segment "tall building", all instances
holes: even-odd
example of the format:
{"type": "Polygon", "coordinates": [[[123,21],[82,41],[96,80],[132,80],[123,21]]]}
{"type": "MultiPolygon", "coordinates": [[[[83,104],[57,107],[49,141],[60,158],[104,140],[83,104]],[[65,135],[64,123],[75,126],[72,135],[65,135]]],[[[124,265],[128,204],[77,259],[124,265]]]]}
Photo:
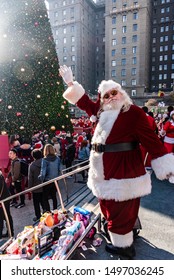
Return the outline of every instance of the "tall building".
{"type": "Polygon", "coordinates": [[[150,90],[153,91],[160,91],[158,90],[167,91],[173,91],[174,87],[174,0],[153,0],[152,19],[152,40],[151,57],[150,78],[151,76],[150,85],[150,90]]]}
{"type": "Polygon", "coordinates": [[[65,64],[71,66],[74,75],[77,80],[84,86],[87,91],[95,91],[96,56],[95,52],[96,46],[96,6],[94,2],[90,0],[80,1],[82,0],[67,0],[63,1],[57,0],[48,0],[49,6],[49,16],[52,28],[59,60],[59,64],[65,64]]]}
{"type": "Polygon", "coordinates": [[[111,0],[107,2],[105,14],[105,64],[105,78],[108,79],[112,78],[121,84],[131,96],[143,96],[145,90],[149,83],[149,64],[150,42],[151,0],[143,0],[131,1],[133,0],[121,1],[111,0]]]}
{"type": "Polygon", "coordinates": [[[126,90],[132,98],[136,98],[146,96],[146,92],[157,90],[161,88],[168,90],[174,89],[174,26],[173,22],[174,18],[174,0],[94,0],[47,0],[49,3],[49,15],[57,48],[59,63],[71,66],[76,79],[84,86],[86,90],[93,93],[97,92],[98,85],[104,79],[112,79],[120,83],[126,90]]]}

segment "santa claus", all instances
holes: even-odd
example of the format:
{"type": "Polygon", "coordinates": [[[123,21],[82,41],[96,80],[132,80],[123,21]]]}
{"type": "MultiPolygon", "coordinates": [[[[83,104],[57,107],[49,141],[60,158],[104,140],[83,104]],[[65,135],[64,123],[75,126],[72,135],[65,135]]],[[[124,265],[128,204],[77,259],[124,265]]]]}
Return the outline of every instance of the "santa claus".
{"type": "Polygon", "coordinates": [[[161,180],[168,178],[173,179],[174,169],[174,158],[173,154],[167,154],[167,150],[151,128],[147,118],[143,110],[137,106],[132,104],[132,101],[121,85],[112,80],[102,81],[98,89],[100,97],[95,103],[89,98],[84,89],[78,82],[74,81],[71,69],[65,65],[60,67],[59,72],[68,87],[63,95],[66,100],[84,110],[93,120],[97,120],[97,125],[92,140],[92,149],[90,155],[90,166],[88,178],[88,186],[99,200],[101,210],[108,223],[108,230],[111,242],[106,245],[106,251],[115,254],[121,255],[131,259],[135,256],[135,249],[133,245],[133,228],[138,215],[140,202],[140,198],[151,193],[151,179],[150,174],[146,172],[142,158],[139,144],[143,145],[152,157],[152,167],[157,177],[161,180]]]}

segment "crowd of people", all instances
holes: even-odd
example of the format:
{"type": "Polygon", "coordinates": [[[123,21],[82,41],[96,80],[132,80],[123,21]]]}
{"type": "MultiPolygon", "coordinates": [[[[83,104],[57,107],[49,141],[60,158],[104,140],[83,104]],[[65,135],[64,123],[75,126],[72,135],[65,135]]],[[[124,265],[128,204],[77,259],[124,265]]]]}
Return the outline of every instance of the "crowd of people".
{"type": "MultiPolygon", "coordinates": [[[[79,158],[79,161],[83,161],[89,158],[90,142],[91,137],[89,137],[89,133],[82,132],[82,134],[73,133],[62,131],[56,131],[55,135],[51,138],[46,132],[40,132],[38,131],[33,134],[32,139],[22,138],[18,135],[13,135],[9,137],[9,163],[5,170],[4,174],[1,173],[2,180],[0,182],[2,188],[2,182],[9,196],[22,192],[24,190],[29,189],[27,194],[30,201],[32,197],[35,215],[32,221],[37,221],[43,213],[57,208],[57,195],[56,188],[54,183],[49,184],[49,186],[40,188],[35,190],[31,193],[30,188],[60,176],[60,170],[63,168],[69,172],[74,160],[79,158]],[[26,162],[28,166],[28,175],[24,176],[21,172],[21,160],[26,162]],[[82,153],[84,147],[87,152],[84,156],[82,153]],[[52,200],[52,205],[50,205],[49,201],[50,197],[52,200]]],[[[14,233],[13,224],[10,213],[10,207],[14,207],[18,209],[25,207],[25,203],[26,195],[22,194],[20,196],[12,199],[7,206],[8,214],[10,218],[11,232],[14,233]]],[[[4,216],[1,216],[0,229],[0,238],[8,236],[8,232],[2,235],[4,216]]],[[[82,172],[82,176],[84,179],[84,172],[82,172]]],[[[5,198],[2,195],[0,199],[5,198]]]]}

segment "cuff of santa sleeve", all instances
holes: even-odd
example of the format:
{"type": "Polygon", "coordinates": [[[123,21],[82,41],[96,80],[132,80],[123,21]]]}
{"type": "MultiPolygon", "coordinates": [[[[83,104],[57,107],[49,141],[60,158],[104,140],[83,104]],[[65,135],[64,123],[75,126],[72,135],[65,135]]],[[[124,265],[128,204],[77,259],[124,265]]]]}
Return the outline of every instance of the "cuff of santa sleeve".
{"type": "Polygon", "coordinates": [[[83,87],[77,82],[75,81],[72,86],[68,87],[66,91],[63,93],[63,97],[70,103],[72,104],[76,104],[81,98],[85,93],[85,91],[83,87]]]}
{"type": "Polygon", "coordinates": [[[174,174],[174,155],[171,153],[158,158],[151,161],[151,165],[153,170],[154,170],[156,177],[160,180],[162,180],[167,179],[167,175],[172,174],[174,174]]]}
{"type": "Polygon", "coordinates": [[[132,245],[133,241],[133,233],[132,231],[126,234],[120,235],[122,234],[117,234],[110,231],[108,231],[109,233],[112,245],[116,247],[123,248],[130,247],[132,245]]]}

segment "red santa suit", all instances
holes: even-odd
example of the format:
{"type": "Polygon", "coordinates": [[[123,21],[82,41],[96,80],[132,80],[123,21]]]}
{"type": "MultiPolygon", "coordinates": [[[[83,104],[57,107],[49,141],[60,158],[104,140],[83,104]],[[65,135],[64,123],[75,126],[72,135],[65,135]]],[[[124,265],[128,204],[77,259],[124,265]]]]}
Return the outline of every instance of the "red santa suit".
{"type": "MultiPolygon", "coordinates": [[[[151,155],[146,151],[145,146],[144,148],[141,144],[141,149],[143,160],[145,167],[151,168],[151,155]]],[[[154,132],[155,134],[157,130],[157,126],[153,117],[152,117],[146,113],[146,116],[148,120],[150,126],[154,132]]]]}
{"type": "MultiPolygon", "coordinates": [[[[164,145],[168,151],[168,153],[170,153],[174,152],[174,120],[172,119],[168,121],[164,124],[162,131],[165,132],[164,143],[164,145]]],[[[170,116],[171,118],[174,113],[174,112],[173,110],[170,114],[170,116]]]]}
{"type": "MultiPolygon", "coordinates": [[[[91,143],[112,144],[127,142],[137,142],[138,144],[135,149],[127,151],[99,153],[91,149],[90,158],[90,167],[88,175],[88,186],[99,200],[101,209],[105,217],[108,221],[108,227],[112,245],[119,247],[129,247],[133,242],[133,235],[132,230],[138,213],[140,198],[151,193],[151,176],[146,171],[142,159],[139,143],[141,143],[151,155],[152,159],[152,167],[157,177],[161,180],[166,179],[167,175],[174,172],[174,159],[173,155],[169,154],[157,136],[151,128],[145,114],[142,109],[134,105],[130,105],[130,108],[126,111],[113,110],[103,111],[100,115],[91,143]]],[[[96,116],[100,106],[100,100],[95,103],[89,99],[82,86],[75,81],[72,86],[68,87],[63,96],[71,103],[76,105],[90,116],[96,116]]],[[[108,90],[112,89],[116,83],[111,82],[110,86],[103,90],[102,95],[108,90]]]]}

